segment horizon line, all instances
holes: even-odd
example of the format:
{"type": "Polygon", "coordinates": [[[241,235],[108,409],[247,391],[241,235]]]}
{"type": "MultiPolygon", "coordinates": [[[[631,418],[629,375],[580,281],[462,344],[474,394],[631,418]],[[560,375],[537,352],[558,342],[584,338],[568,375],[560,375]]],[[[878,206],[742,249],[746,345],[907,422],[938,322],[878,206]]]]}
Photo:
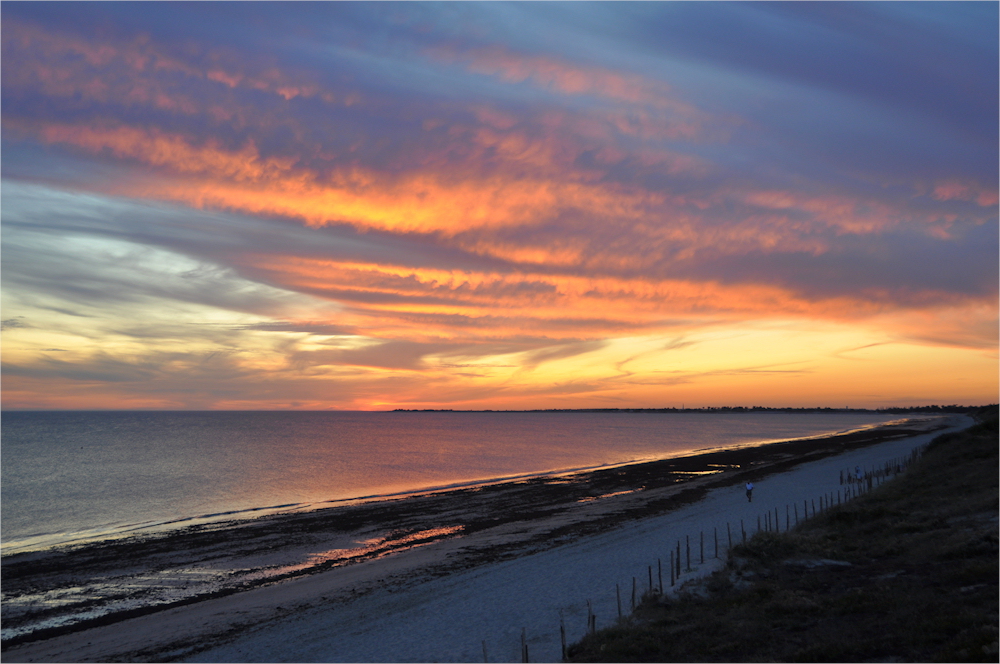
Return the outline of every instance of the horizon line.
{"type": "Polygon", "coordinates": [[[326,409],[196,409],[170,408],[159,409],[97,408],[14,408],[8,409],[0,408],[0,413],[37,412],[130,412],[134,413],[183,412],[221,413],[230,412],[249,412],[378,413],[411,412],[500,413],[577,412],[686,412],[721,411],[855,411],[866,412],[975,410],[992,407],[1000,407],[1000,402],[979,405],[941,404],[931,404],[916,406],[852,407],[810,406],[712,406],[690,407],[617,407],[602,408],[594,407],[530,409],[466,409],[444,408],[400,408],[372,410],[326,409]]]}

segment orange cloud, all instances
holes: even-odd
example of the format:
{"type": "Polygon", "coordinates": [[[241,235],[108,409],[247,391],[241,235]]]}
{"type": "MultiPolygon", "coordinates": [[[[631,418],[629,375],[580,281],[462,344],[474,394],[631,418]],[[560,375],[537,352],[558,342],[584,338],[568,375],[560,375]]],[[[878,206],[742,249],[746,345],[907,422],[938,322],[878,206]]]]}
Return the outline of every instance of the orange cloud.
{"type": "Polygon", "coordinates": [[[580,238],[565,238],[543,245],[524,241],[517,243],[504,241],[493,238],[460,239],[456,244],[466,251],[478,255],[496,257],[515,264],[553,267],[566,266],[582,266],[584,262],[584,253],[589,242],[580,238]]]}
{"type": "Polygon", "coordinates": [[[188,78],[233,88],[244,88],[273,94],[285,99],[318,97],[329,103],[355,104],[359,99],[358,93],[338,94],[322,88],[310,73],[299,71],[288,71],[256,57],[219,49],[190,50],[182,55],[142,33],[130,38],[85,39],[69,33],[47,30],[16,19],[5,19],[3,27],[3,76],[5,89],[34,89],[56,97],[83,97],[94,101],[150,104],[155,107],[191,114],[199,111],[202,105],[198,98],[183,91],[191,80],[178,84],[162,77],[163,73],[180,74],[188,78]]]}
{"type": "MultiPolygon", "coordinates": [[[[702,158],[647,144],[623,148],[616,132],[623,130],[615,114],[592,113],[581,115],[551,110],[514,121],[512,116],[484,107],[476,107],[476,116],[483,124],[474,126],[451,123],[448,133],[452,139],[447,148],[448,152],[462,151],[465,162],[475,165],[490,162],[502,163],[506,168],[530,169],[558,175],[564,179],[591,180],[606,177],[609,166],[626,162],[635,167],[671,175],[682,174],[705,176],[711,169],[709,163],[702,158]],[[593,155],[593,165],[583,168],[576,161],[587,152],[593,155]]],[[[647,138],[673,138],[689,132],[674,125],[658,130],[651,125],[645,129],[629,129],[628,133],[641,135],[647,138]]]]}
{"type": "MultiPolygon", "coordinates": [[[[482,105],[472,109],[480,124],[470,127],[450,124],[446,146],[437,151],[423,148],[419,162],[442,171],[408,180],[352,167],[325,174],[302,168],[292,169],[293,158],[261,157],[252,138],[237,149],[152,128],[52,124],[37,132],[40,138],[184,173],[211,174],[217,186],[202,185],[188,198],[167,187],[166,197],[243,210],[287,214],[316,225],[346,221],[362,227],[457,231],[463,227],[491,227],[523,224],[559,209],[580,209],[634,220],[638,207],[658,204],[665,196],[616,185],[582,185],[606,177],[603,167],[631,157],[617,146],[615,131],[665,137],[691,133],[701,114],[697,109],[669,98],[669,85],[598,67],[575,67],[563,61],[490,49],[472,54],[474,62],[496,61],[504,81],[523,76],[569,94],[591,94],[629,104],[643,103],[653,110],[668,108],[688,120],[673,119],[665,126],[645,109],[590,116],[549,110],[519,123],[512,114],[482,105]],[[337,184],[368,179],[384,181],[382,200],[361,205],[337,184]],[[275,183],[266,193],[232,191],[224,181],[259,181],[263,178],[275,183]],[[434,201],[434,191],[457,198],[462,222],[443,200],[434,201]],[[586,151],[597,155],[591,167],[581,167],[575,163],[586,151]],[[456,187],[447,183],[464,179],[468,184],[456,187]]],[[[323,89],[308,72],[290,72],[225,49],[200,50],[196,45],[183,52],[141,34],[131,38],[88,39],[13,20],[4,23],[4,82],[7,92],[28,90],[50,96],[129,105],[143,105],[184,115],[201,115],[257,135],[277,127],[292,129],[295,145],[285,144],[305,155],[317,153],[316,143],[305,144],[311,130],[290,114],[273,115],[241,102],[227,91],[243,88],[270,92],[286,100],[306,96],[353,105],[359,98],[323,89]]],[[[698,158],[645,147],[632,162],[670,174],[705,172],[706,164],[698,158]]],[[[6,128],[37,121],[7,116],[6,128]]]]}
{"type": "Polygon", "coordinates": [[[695,107],[668,97],[672,88],[664,82],[596,66],[578,66],[556,57],[520,54],[501,46],[462,50],[441,46],[426,50],[426,55],[443,62],[464,64],[469,71],[494,76],[511,83],[529,82],[538,87],[547,88],[566,95],[590,95],[621,102],[650,105],[693,116],[699,113],[695,107]]]}
{"type": "Polygon", "coordinates": [[[875,322],[891,332],[898,339],[933,345],[950,345],[985,351],[996,359],[1000,333],[998,329],[998,308],[996,302],[966,302],[956,306],[941,306],[892,312],[876,318],[875,322]]]}
{"type": "Polygon", "coordinates": [[[451,46],[443,45],[425,50],[428,56],[440,62],[463,65],[469,72],[496,77],[502,81],[514,84],[525,83],[564,95],[594,97],[615,105],[616,110],[591,110],[590,114],[626,135],[658,139],[681,139],[692,140],[714,135],[721,137],[727,135],[721,125],[734,123],[734,118],[727,119],[725,123],[689,103],[680,100],[667,83],[651,78],[598,66],[577,65],[551,56],[518,53],[502,46],[460,50],[451,46]]]}
{"type": "Polygon", "coordinates": [[[296,167],[296,158],[261,157],[251,140],[240,151],[227,150],[211,139],[196,146],[190,138],[157,130],[128,127],[97,128],[52,123],[35,127],[12,120],[7,126],[33,131],[43,142],[70,144],[94,153],[108,153],[181,174],[197,174],[206,176],[197,180],[174,180],[148,185],[140,194],[197,205],[298,218],[313,226],[345,222],[359,227],[409,232],[440,232],[451,235],[472,228],[514,226],[535,223],[568,208],[620,219],[641,219],[650,207],[663,204],[666,196],[614,184],[597,185],[532,178],[516,179],[500,175],[460,179],[442,174],[416,173],[391,176],[362,168],[336,169],[324,176],[309,169],[296,167]]]}
{"type": "Polygon", "coordinates": [[[506,273],[447,270],[278,256],[245,257],[257,271],[285,288],[337,300],[346,306],[345,318],[338,318],[338,323],[354,325],[379,338],[514,338],[531,333],[555,339],[602,338],[676,327],[678,317],[693,320],[743,320],[749,318],[815,318],[833,320],[853,320],[882,313],[884,304],[845,297],[811,300],[779,287],[748,284],[727,284],[670,279],[659,280],[518,272],[506,273]]]}
{"type": "Polygon", "coordinates": [[[932,194],[933,198],[940,201],[956,200],[973,201],[983,207],[998,205],[998,192],[996,188],[984,187],[977,182],[963,182],[956,180],[938,182],[934,187],[932,194]]]}
{"type": "MultiPolygon", "coordinates": [[[[152,166],[164,166],[177,173],[199,173],[239,181],[257,181],[282,177],[290,173],[297,158],[262,158],[251,139],[240,151],[225,150],[217,141],[211,139],[200,145],[193,145],[191,140],[178,134],[170,134],[155,129],[141,129],[125,126],[94,128],[85,126],[50,123],[37,128],[37,136],[46,143],[61,143],[83,148],[94,153],[110,153],[117,157],[136,160],[152,166]]],[[[16,127],[24,127],[15,121],[6,124],[16,127]]]]}
{"type": "MultiPolygon", "coordinates": [[[[440,234],[449,243],[481,256],[491,256],[518,264],[572,266],[604,272],[651,270],[675,260],[692,260],[704,251],[714,256],[744,254],[752,251],[824,253],[830,246],[825,231],[832,228],[839,234],[877,234],[914,219],[928,225],[927,232],[948,238],[947,226],[955,222],[925,213],[920,216],[874,201],[839,195],[814,195],[782,190],[722,191],[713,194],[676,196],[603,181],[568,165],[580,150],[549,135],[537,140],[514,128],[506,132],[486,128],[462,130],[478,147],[502,158],[494,168],[459,168],[442,162],[411,172],[384,173],[369,168],[333,166],[326,172],[301,165],[296,157],[262,156],[251,138],[233,150],[212,139],[199,141],[183,134],[126,126],[93,126],[6,120],[5,128],[31,133],[46,143],[63,144],[152,166],[170,176],[141,183],[120,184],[116,193],[177,201],[195,206],[298,218],[308,225],[349,224],[361,229],[440,234]],[[569,214],[577,221],[561,223],[566,232],[560,237],[501,239],[488,234],[492,230],[536,225],[569,214]],[[731,212],[733,201],[759,209],[731,212]],[[602,231],[618,227],[618,233],[593,232],[595,222],[602,231]]],[[[671,155],[648,150],[639,156],[672,168],[671,155]]]]}
{"type": "Polygon", "coordinates": [[[313,227],[345,222],[359,228],[452,235],[474,228],[495,228],[535,224],[568,209],[582,210],[588,213],[623,218],[641,218],[647,206],[661,203],[663,196],[609,187],[594,187],[581,184],[539,180],[511,180],[500,177],[456,182],[431,174],[400,175],[392,181],[382,182],[376,173],[354,170],[332,174],[332,184],[311,183],[307,176],[274,181],[265,186],[245,187],[223,183],[186,182],[149,186],[140,193],[158,198],[182,201],[195,206],[228,209],[257,214],[281,215],[300,219],[313,227]]]}
{"type": "MultiPolygon", "coordinates": [[[[744,202],[754,206],[784,211],[804,213],[806,219],[810,219],[845,234],[865,234],[880,233],[911,219],[910,215],[903,213],[898,209],[872,199],[863,200],[858,198],[834,194],[820,196],[787,191],[757,191],[744,193],[738,197],[744,202]]],[[[805,227],[808,222],[803,221],[799,222],[805,227]]]]}

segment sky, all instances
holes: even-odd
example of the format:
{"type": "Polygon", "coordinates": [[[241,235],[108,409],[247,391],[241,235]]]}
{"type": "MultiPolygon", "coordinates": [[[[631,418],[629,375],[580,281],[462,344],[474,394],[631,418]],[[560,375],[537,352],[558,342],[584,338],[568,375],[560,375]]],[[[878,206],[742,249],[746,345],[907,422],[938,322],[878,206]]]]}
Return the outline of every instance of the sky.
{"type": "Polygon", "coordinates": [[[651,408],[724,406],[859,407],[996,403],[998,387],[998,2],[619,2],[45,3],[4,1],[2,5],[2,177],[0,211],[2,246],[2,406],[6,409],[422,409],[651,408]]]}

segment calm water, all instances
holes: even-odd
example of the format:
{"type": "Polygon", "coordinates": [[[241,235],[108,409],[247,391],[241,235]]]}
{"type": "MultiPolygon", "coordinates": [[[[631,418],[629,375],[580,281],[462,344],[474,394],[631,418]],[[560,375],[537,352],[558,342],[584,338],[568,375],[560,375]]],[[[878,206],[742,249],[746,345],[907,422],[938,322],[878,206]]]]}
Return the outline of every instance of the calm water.
{"type": "Polygon", "coordinates": [[[227,512],[249,517],[264,509],[292,509],[332,501],[675,456],[702,450],[824,434],[858,428],[899,418],[878,414],[692,413],[381,413],[303,412],[9,412],[2,414],[2,518],[0,530],[5,553],[172,524],[184,525],[227,512]]]}

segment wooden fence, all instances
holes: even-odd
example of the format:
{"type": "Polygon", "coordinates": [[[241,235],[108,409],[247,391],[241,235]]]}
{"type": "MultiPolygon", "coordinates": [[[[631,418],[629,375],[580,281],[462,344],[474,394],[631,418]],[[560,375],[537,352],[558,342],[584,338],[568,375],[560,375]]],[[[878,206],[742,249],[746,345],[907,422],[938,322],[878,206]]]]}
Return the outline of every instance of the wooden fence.
{"type": "MultiPolygon", "coordinates": [[[[853,499],[866,494],[886,481],[905,471],[924,452],[926,444],[913,449],[909,455],[894,458],[879,466],[840,470],[840,490],[823,494],[803,501],[801,519],[798,503],[785,504],[785,532],[806,520],[842,505],[853,499]]],[[[682,540],[678,538],[675,545],[670,546],[666,557],[669,573],[669,587],[672,588],[681,583],[682,576],[698,571],[691,563],[691,535],[685,535],[683,539],[685,557],[682,565],[682,540]]],[[[647,597],[663,596],[665,592],[662,569],[663,557],[656,559],[657,581],[654,585],[653,564],[648,565],[645,590],[639,595],[638,577],[632,576],[630,613],[647,597]]],[[[780,508],[776,507],[757,516],[757,529],[750,537],[759,532],[781,532],[780,508]]],[[[587,599],[586,634],[596,633],[597,617],[593,611],[592,601],[587,599]]],[[[566,625],[560,612],[559,629],[563,662],[567,656],[566,625]]],[[[530,662],[526,627],[521,629],[521,662],[530,662]]],[[[733,546],[732,523],[726,521],[727,544],[722,554],[727,557],[733,546]]],[[[705,564],[705,530],[699,532],[699,564],[705,564]]],[[[713,527],[712,534],[714,545],[713,558],[720,559],[718,527],[713,527]]],[[[618,620],[625,619],[622,608],[620,586],[615,584],[618,620]]],[[[745,543],[748,539],[745,524],[742,518],[740,524],[741,541],[745,543]]],[[[484,663],[489,661],[486,640],[482,640],[484,663]]]]}

